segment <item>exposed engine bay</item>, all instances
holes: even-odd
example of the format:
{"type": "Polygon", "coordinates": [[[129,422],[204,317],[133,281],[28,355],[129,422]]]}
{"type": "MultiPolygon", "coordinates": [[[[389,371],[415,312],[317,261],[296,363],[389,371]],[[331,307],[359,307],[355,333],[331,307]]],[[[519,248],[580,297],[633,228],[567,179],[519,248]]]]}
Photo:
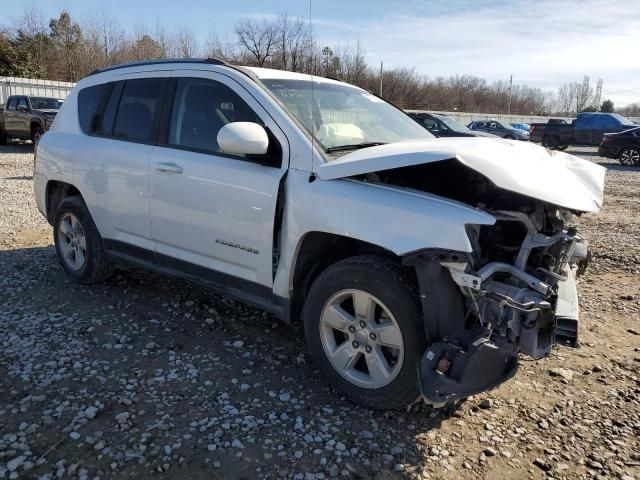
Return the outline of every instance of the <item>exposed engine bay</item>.
{"type": "Polygon", "coordinates": [[[490,180],[456,160],[452,159],[366,174],[361,180],[418,190],[459,201],[487,212],[497,218],[494,225],[467,225],[467,233],[473,249],[471,254],[446,251],[425,251],[405,258],[405,263],[415,267],[420,289],[427,338],[430,345],[421,362],[421,387],[425,399],[433,404],[462,398],[492,388],[515,374],[519,352],[536,359],[549,355],[554,341],[559,340],[574,344],[577,339],[578,305],[574,277],[587,266],[587,243],[570,224],[574,212],[528,197],[498,188],[490,180]]]}

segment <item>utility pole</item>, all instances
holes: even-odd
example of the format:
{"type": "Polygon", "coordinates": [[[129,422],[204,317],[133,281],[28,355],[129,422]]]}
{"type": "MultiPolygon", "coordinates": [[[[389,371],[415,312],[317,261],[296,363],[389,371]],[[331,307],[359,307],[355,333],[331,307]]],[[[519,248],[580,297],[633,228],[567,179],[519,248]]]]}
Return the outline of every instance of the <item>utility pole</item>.
{"type": "Polygon", "coordinates": [[[511,108],[512,97],[512,93],[513,75],[511,75],[510,78],[509,94],[508,105],[508,114],[510,114],[511,108]]]}
{"type": "Polygon", "coordinates": [[[382,97],[383,93],[383,63],[381,60],[380,65],[380,79],[379,92],[379,96],[382,97]]]}

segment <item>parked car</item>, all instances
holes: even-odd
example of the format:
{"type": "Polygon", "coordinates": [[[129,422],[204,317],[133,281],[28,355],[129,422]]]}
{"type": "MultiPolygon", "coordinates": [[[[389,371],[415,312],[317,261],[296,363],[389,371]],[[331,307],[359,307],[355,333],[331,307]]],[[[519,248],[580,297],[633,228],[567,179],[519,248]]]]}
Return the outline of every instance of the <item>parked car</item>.
{"type": "Polygon", "coordinates": [[[7,140],[13,138],[31,140],[36,143],[39,139],[49,128],[59,109],[63,102],[55,98],[21,95],[8,96],[4,109],[0,109],[0,144],[6,144],[7,140]]]}
{"type": "Polygon", "coordinates": [[[541,143],[548,148],[557,149],[563,149],[570,145],[600,145],[605,133],[617,133],[637,126],[621,115],[613,113],[585,113],[578,114],[577,119],[570,124],[542,123],[531,123],[531,141],[541,143]]]}
{"type": "Polygon", "coordinates": [[[515,128],[518,129],[529,132],[530,126],[529,124],[525,123],[511,123],[510,125],[515,128]]]}
{"type": "Polygon", "coordinates": [[[601,143],[598,149],[598,154],[605,157],[618,159],[622,165],[629,166],[640,166],[640,127],[636,127],[619,133],[609,133],[605,134],[601,143]]]}
{"type": "Polygon", "coordinates": [[[407,114],[430,132],[437,137],[491,137],[496,138],[496,136],[485,132],[471,130],[462,124],[448,116],[442,114],[418,112],[408,112],[407,114]]]}
{"type": "Polygon", "coordinates": [[[508,123],[503,121],[493,120],[485,120],[481,121],[472,121],[468,126],[468,128],[474,131],[482,131],[488,133],[507,139],[515,139],[525,141],[529,141],[529,132],[515,128],[508,123]]]}
{"type": "Polygon", "coordinates": [[[421,395],[433,404],[456,400],[495,387],[515,374],[519,352],[538,359],[550,354],[553,339],[564,333],[574,334],[579,315],[574,272],[588,256],[585,241],[568,223],[572,212],[598,211],[603,200],[604,168],[594,163],[532,145],[498,142],[483,138],[436,138],[395,107],[359,88],[338,81],[285,71],[231,66],[216,60],[189,59],[132,64],[99,70],[81,80],[70,93],[49,132],[38,143],[35,154],[34,191],[38,208],[52,225],[56,254],[67,275],[84,285],[107,279],[114,263],[122,261],[195,282],[265,310],[290,323],[303,322],[309,353],[331,384],[351,400],[373,409],[405,407],[421,395]]]}

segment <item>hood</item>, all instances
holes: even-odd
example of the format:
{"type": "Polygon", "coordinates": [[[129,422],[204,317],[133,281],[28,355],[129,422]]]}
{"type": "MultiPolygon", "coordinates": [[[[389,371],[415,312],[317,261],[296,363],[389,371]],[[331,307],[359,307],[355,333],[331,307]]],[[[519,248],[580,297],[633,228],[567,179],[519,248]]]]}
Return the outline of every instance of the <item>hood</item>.
{"type": "Polygon", "coordinates": [[[551,151],[537,145],[518,141],[472,137],[452,137],[415,141],[407,141],[361,149],[322,164],[317,170],[318,177],[323,180],[342,178],[385,170],[428,163],[455,158],[464,165],[485,176],[498,187],[575,211],[591,212],[598,211],[602,204],[605,172],[605,168],[591,162],[560,151],[551,151]]]}

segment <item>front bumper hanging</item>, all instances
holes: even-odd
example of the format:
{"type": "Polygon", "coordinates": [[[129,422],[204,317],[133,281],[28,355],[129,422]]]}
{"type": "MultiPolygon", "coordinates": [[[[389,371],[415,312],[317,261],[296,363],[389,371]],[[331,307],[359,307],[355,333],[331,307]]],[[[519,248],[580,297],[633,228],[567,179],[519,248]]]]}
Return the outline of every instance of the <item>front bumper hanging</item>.
{"type": "Polygon", "coordinates": [[[422,395],[430,403],[437,404],[461,399],[494,388],[514,376],[518,367],[518,357],[511,344],[505,343],[501,345],[481,334],[466,345],[462,345],[458,342],[439,342],[431,345],[424,354],[419,365],[419,382],[422,395]]]}

